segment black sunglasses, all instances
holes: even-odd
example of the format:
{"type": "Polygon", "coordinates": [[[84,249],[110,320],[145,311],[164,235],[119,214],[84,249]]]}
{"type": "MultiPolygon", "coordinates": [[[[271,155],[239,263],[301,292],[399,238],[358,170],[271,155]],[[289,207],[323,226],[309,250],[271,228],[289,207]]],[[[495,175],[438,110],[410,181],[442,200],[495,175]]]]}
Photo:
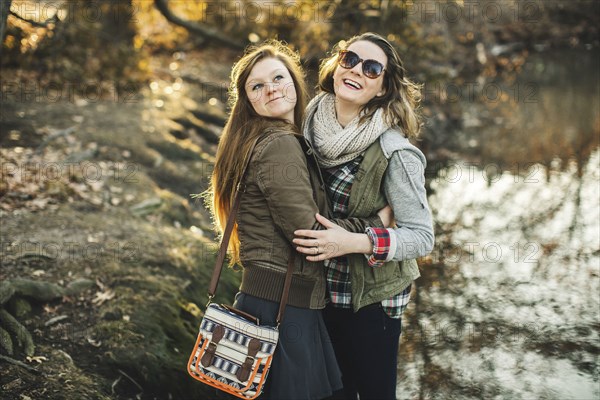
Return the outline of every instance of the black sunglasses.
{"type": "Polygon", "coordinates": [[[354,67],[362,61],[362,70],[365,76],[371,79],[375,79],[381,75],[385,69],[384,65],[377,61],[372,59],[362,60],[355,52],[347,50],[340,50],[338,56],[338,65],[346,69],[350,69],[354,67]]]}

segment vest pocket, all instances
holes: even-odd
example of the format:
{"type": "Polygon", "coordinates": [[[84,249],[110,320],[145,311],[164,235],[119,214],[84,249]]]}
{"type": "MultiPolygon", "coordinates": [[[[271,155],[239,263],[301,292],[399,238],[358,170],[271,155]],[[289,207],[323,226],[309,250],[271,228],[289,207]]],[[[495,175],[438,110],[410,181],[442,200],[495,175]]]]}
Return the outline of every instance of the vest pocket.
{"type": "Polygon", "coordinates": [[[401,263],[394,261],[390,261],[379,267],[374,268],[370,267],[372,270],[373,279],[373,283],[377,286],[383,285],[387,283],[391,283],[395,280],[400,278],[401,274],[400,267],[401,269],[401,263]]]}

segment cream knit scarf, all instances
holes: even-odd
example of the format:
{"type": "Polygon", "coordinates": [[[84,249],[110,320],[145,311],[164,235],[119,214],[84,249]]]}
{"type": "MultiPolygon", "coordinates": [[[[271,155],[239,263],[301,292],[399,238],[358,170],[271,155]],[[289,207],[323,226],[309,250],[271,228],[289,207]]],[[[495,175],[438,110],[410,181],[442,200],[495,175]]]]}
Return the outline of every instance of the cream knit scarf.
{"type": "Polygon", "coordinates": [[[378,109],[370,120],[360,125],[358,123],[360,115],[353,119],[346,127],[342,127],[337,120],[335,106],[335,95],[328,93],[321,93],[312,100],[307,107],[303,133],[306,139],[311,143],[317,154],[320,166],[326,168],[340,165],[354,159],[364,151],[382,134],[388,129],[383,117],[383,109],[378,109]]]}

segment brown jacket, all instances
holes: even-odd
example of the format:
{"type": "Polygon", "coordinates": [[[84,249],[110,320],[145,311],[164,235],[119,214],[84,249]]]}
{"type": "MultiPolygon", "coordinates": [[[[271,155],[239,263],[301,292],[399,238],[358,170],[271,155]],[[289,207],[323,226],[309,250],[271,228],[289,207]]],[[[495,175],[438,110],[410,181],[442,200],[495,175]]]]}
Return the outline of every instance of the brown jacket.
{"type": "MultiPolygon", "coordinates": [[[[244,269],[240,290],[245,293],[271,301],[279,302],[283,288],[284,279],[295,229],[322,229],[314,217],[317,212],[329,218],[330,210],[324,184],[313,152],[304,138],[278,126],[276,130],[270,129],[260,138],[254,150],[244,180],[242,197],[237,217],[240,242],[240,259],[244,269]]],[[[288,304],[296,307],[317,309],[325,306],[326,279],[323,263],[308,262],[303,254],[295,253],[295,268],[290,289],[288,304]]],[[[363,232],[367,226],[382,227],[381,219],[376,215],[372,218],[332,220],[351,232],[363,232]]]]}

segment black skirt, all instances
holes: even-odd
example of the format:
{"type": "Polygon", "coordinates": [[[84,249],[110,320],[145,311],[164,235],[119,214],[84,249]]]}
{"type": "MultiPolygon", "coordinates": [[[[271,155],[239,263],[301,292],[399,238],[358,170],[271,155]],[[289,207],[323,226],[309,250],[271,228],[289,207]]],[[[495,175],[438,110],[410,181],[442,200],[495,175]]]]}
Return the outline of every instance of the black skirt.
{"type": "MultiPolygon", "coordinates": [[[[261,399],[284,400],[313,400],[325,398],[331,396],[333,392],[342,388],[341,374],[336,360],[334,351],[322,317],[321,310],[317,310],[293,307],[288,305],[285,310],[284,317],[279,329],[279,340],[261,399]]],[[[261,325],[275,326],[279,304],[242,293],[237,293],[234,307],[258,318],[261,325]]]]}

